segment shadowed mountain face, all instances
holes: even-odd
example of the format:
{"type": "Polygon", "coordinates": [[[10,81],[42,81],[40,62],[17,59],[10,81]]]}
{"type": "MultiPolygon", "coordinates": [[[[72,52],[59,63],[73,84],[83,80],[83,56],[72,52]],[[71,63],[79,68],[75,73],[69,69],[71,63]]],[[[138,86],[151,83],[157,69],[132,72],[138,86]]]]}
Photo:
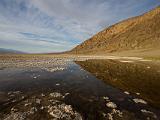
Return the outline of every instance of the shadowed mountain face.
{"type": "Polygon", "coordinates": [[[71,53],[79,53],[84,54],[93,53],[91,54],[99,53],[116,52],[128,50],[136,50],[147,49],[145,50],[154,49],[159,49],[160,47],[160,6],[153,10],[140,16],[132,18],[126,20],[116,24],[100,32],[84,42],[73,49],[72,48],[71,53]]]}
{"type": "Polygon", "coordinates": [[[151,104],[157,107],[160,107],[160,84],[159,79],[160,81],[159,67],[158,65],[154,65],[146,63],[139,62],[127,63],[123,63],[119,61],[109,60],[89,60],[85,61],[77,61],[76,63],[80,65],[80,66],[94,75],[99,79],[104,81],[107,84],[111,85],[124,91],[128,91],[133,94],[140,93],[140,96],[151,104]]]}
{"type": "Polygon", "coordinates": [[[9,49],[0,48],[0,54],[22,54],[25,53],[20,51],[9,49]]]}

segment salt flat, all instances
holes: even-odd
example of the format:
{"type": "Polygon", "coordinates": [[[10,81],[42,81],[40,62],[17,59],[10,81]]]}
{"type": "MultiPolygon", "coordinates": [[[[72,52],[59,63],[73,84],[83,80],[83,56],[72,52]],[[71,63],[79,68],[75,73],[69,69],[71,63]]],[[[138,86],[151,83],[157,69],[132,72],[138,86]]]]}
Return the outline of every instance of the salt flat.
{"type": "Polygon", "coordinates": [[[36,118],[43,119],[65,119],[72,120],[93,119],[121,119],[128,120],[129,118],[142,120],[148,118],[156,120],[160,118],[159,110],[160,106],[159,101],[159,84],[158,80],[160,77],[159,71],[160,67],[159,61],[155,61],[153,60],[149,61],[145,59],[137,57],[102,56],[86,56],[52,55],[5,55],[0,57],[0,118],[5,120],[9,119],[22,120],[28,118],[32,120],[36,118]]]}

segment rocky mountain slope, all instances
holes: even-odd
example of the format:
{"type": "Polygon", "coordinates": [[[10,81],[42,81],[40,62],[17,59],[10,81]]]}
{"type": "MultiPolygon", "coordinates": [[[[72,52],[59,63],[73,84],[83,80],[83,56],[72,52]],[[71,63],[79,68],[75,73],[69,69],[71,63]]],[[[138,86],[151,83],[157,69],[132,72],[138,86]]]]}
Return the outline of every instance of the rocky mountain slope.
{"type": "Polygon", "coordinates": [[[70,51],[70,53],[85,54],[107,53],[124,51],[131,50],[139,50],[143,49],[147,50],[154,49],[159,49],[160,47],[160,6],[158,6],[158,7],[140,16],[130,18],[114,25],[109,27],[106,29],[98,33],[91,38],[85,41],[81,44],[76,47],[70,51]]]}

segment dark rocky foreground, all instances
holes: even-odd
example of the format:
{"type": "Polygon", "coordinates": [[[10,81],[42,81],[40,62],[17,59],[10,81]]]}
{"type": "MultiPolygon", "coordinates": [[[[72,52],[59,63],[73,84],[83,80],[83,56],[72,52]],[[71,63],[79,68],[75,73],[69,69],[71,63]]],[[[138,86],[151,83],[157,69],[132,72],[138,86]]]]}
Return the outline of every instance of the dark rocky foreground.
{"type": "Polygon", "coordinates": [[[73,110],[72,106],[70,105],[66,105],[63,101],[63,99],[70,93],[66,93],[65,95],[55,92],[48,94],[40,93],[42,94],[30,95],[26,95],[19,91],[14,91],[16,92],[9,92],[7,95],[3,93],[1,93],[1,98],[3,98],[3,102],[4,104],[1,103],[1,115],[0,113],[1,119],[8,120],[14,120],[33,119],[31,120],[38,119],[43,119],[41,120],[48,119],[65,119],[72,120],[70,119],[77,120],[81,120],[82,118],[82,117],[77,111],[73,110]]]}
{"type": "Polygon", "coordinates": [[[101,60],[92,60],[96,57],[62,58],[58,58],[50,56],[49,57],[41,56],[30,56],[2,57],[1,55],[0,64],[0,119],[5,120],[71,120],[121,120],[157,120],[160,118],[159,99],[159,84],[160,76],[159,69],[160,71],[159,63],[138,58],[100,57],[101,60]],[[143,85],[143,89],[139,87],[143,85]],[[154,101],[150,101],[152,97],[154,101]],[[136,79],[138,79],[137,83],[136,85],[136,79]]]}

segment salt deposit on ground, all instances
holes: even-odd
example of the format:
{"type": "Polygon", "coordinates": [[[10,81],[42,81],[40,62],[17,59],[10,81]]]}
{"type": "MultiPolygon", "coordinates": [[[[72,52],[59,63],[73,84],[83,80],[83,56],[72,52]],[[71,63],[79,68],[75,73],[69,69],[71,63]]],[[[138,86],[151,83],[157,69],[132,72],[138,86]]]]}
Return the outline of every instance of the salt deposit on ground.
{"type": "Polygon", "coordinates": [[[51,93],[50,92],[50,96],[55,98],[59,98],[63,97],[63,95],[59,93],[55,92],[51,93]]]}
{"type": "Polygon", "coordinates": [[[9,114],[6,116],[7,117],[3,119],[5,120],[25,120],[26,118],[26,113],[18,112],[13,113],[9,114]]]}
{"type": "Polygon", "coordinates": [[[113,116],[114,118],[114,115],[116,115],[121,118],[123,117],[123,114],[120,110],[114,109],[109,113],[107,113],[107,116],[109,120],[114,120],[113,116]]]}
{"type": "Polygon", "coordinates": [[[127,91],[123,92],[128,95],[131,94],[127,91]]]}
{"type": "Polygon", "coordinates": [[[109,97],[105,96],[102,98],[105,100],[109,100],[109,97]]]}
{"type": "Polygon", "coordinates": [[[58,119],[74,120],[82,120],[82,118],[80,114],[75,111],[74,112],[71,106],[72,105],[67,105],[63,103],[63,104],[51,106],[48,107],[48,112],[53,118],[58,119]]]}
{"type": "Polygon", "coordinates": [[[41,102],[41,99],[38,99],[37,97],[36,102],[38,104],[42,103],[41,102]]]}
{"type": "Polygon", "coordinates": [[[136,93],[136,95],[140,95],[140,93],[136,93]]]}
{"type": "Polygon", "coordinates": [[[119,61],[125,63],[131,63],[135,61],[133,61],[123,60],[119,61]]]}
{"type": "Polygon", "coordinates": [[[45,68],[43,69],[49,72],[62,71],[66,68],[59,67],[55,67],[57,68],[45,68]]]}
{"type": "Polygon", "coordinates": [[[136,103],[148,104],[147,103],[147,102],[142,99],[141,99],[136,98],[132,100],[136,103]]]}
{"type": "Polygon", "coordinates": [[[153,118],[157,119],[156,113],[155,115],[153,112],[143,109],[141,109],[142,114],[143,113],[152,115],[153,118]]]}
{"type": "Polygon", "coordinates": [[[108,102],[106,105],[107,107],[112,108],[117,108],[117,105],[116,104],[112,102],[108,102]]]}
{"type": "Polygon", "coordinates": [[[152,60],[151,60],[142,59],[138,61],[147,62],[153,61],[152,60]]]}
{"type": "Polygon", "coordinates": [[[57,83],[56,86],[59,86],[61,84],[57,83]]]}
{"type": "MultiPolygon", "coordinates": [[[[74,120],[82,120],[82,118],[81,114],[74,110],[71,105],[68,105],[63,102],[64,97],[68,95],[69,95],[69,93],[65,93],[63,96],[61,93],[55,92],[54,92],[47,94],[42,93],[39,95],[30,97],[23,101],[20,101],[20,104],[16,104],[14,108],[13,106],[7,113],[8,114],[3,114],[3,116],[2,120],[23,120],[30,119],[30,116],[32,120],[33,119],[35,115],[39,114],[40,117],[42,115],[38,113],[40,112],[38,111],[43,111],[42,114],[48,114],[46,119],[57,119],[74,120]]],[[[11,94],[16,93],[22,93],[15,91],[17,92],[8,93],[11,94]]]]}

